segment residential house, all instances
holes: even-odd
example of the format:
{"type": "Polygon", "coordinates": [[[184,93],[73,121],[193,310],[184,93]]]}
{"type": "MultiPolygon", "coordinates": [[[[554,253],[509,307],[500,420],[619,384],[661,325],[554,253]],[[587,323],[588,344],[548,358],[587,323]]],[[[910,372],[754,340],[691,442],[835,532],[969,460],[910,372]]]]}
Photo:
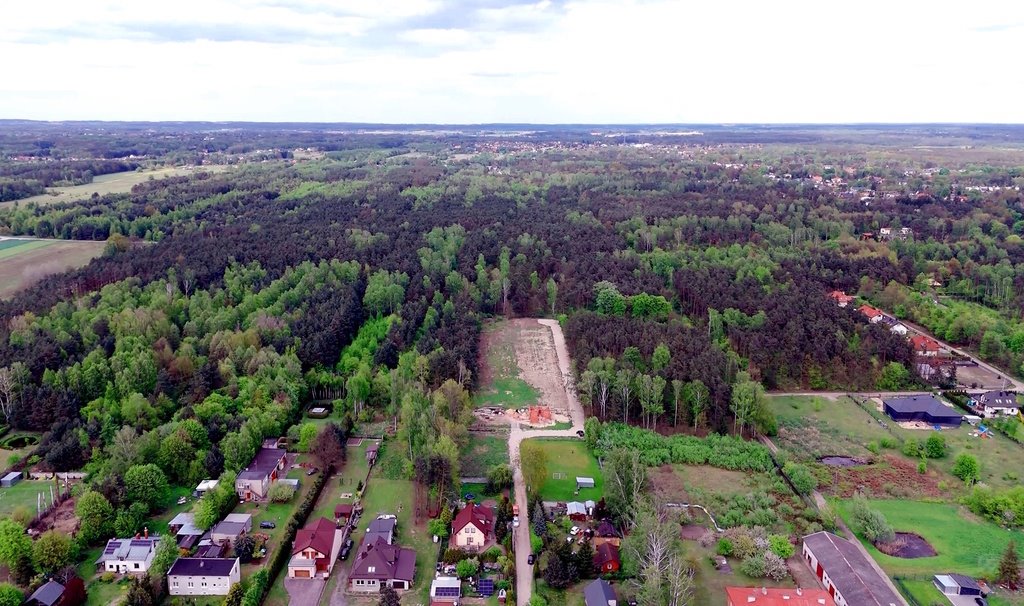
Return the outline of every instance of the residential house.
{"type": "Polygon", "coordinates": [[[919,356],[931,357],[938,356],[941,350],[941,346],[937,340],[925,335],[916,335],[910,338],[910,343],[915,354],[919,356]]]}
{"type": "Polygon", "coordinates": [[[314,523],[297,531],[291,552],[292,556],[288,565],[288,578],[313,578],[320,572],[325,577],[330,575],[342,546],[344,531],[337,528],[336,524],[328,519],[322,517],[314,523]]]}
{"type": "Polygon", "coordinates": [[[892,240],[894,239],[905,240],[913,235],[912,229],[907,227],[894,228],[890,227],[884,227],[879,229],[879,238],[883,240],[892,240]]]}
{"type": "Polygon", "coordinates": [[[286,451],[282,449],[262,447],[248,466],[238,474],[235,484],[236,492],[240,498],[247,501],[265,499],[271,483],[281,477],[287,465],[286,451]]]}
{"type": "Polygon", "coordinates": [[[855,297],[847,294],[843,291],[839,290],[829,292],[828,297],[834,300],[839,307],[844,308],[854,301],[855,297]]]}
{"type": "Polygon", "coordinates": [[[450,547],[464,549],[470,551],[482,551],[495,543],[494,527],[495,513],[492,508],[470,503],[457,513],[452,522],[452,533],[449,541],[450,547]]]}
{"type": "Polygon", "coordinates": [[[893,589],[888,578],[883,575],[858,546],[830,532],[822,531],[803,537],[802,556],[814,574],[833,598],[837,606],[907,606],[906,601],[893,589]]]}
{"type": "Polygon", "coordinates": [[[197,497],[201,497],[208,491],[216,488],[219,483],[219,479],[205,479],[198,484],[194,490],[193,495],[197,497]]]}
{"type": "Polygon", "coordinates": [[[885,317],[884,313],[880,310],[869,305],[866,304],[859,306],[858,311],[868,319],[869,323],[875,324],[882,321],[885,317]]]}
{"type": "Polygon", "coordinates": [[[598,579],[589,583],[584,589],[584,594],[585,606],[617,606],[617,598],[613,589],[609,583],[603,579],[598,579]]]}
{"type": "Polygon", "coordinates": [[[1014,416],[1018,414],[1020,407],[1018,402],[1016,393],[1008,391],[989,391],[975,398],[970,401],[971,406],[983,417],[1007,416],[1014,416]]]}
{"type": "Polygon", "coordinates": [[[397,526],[397,519],[393,518],[379,518],[371,521],[367,529],[364,539],[364,544],[372,544],[381,538],[385,543],[390,544],[394,543],[394,536],[397,526]]]}
{"type": "Polygon", "coordinates": [[[898,321],[890,326],[890,332],[901,336],[905,336],[909,333],[909,329],[903,324],[898,321]]]}
{"type": "Polygon", "coordinates": [[[458,602],[461,597],[461,580],[456,577],[437,577],[432,581],[430,591],[430,597],[432,603],[438,602],[442,603],[453,602],[458,602]]]}
{"type": "Polygon", "coordinates": [[[608,520],[602,520],[596,527],[592,541],[595,549],[602,544],[607,543],[613,544],[617,547],[621,547],[621,540],[622,536],[612,523],[608,520]]]}
{"type": "Polygon", "coordinates": [[[352,517],[354,508],[353,504],[339,504],[334,507],[335,524],[340,528],[348,524],[352,517]]]}
{"type": "Polygon", "coordinates": [[[959,427],[963,419],[962,415],[951,407],[943,403],[930,394],[896,397],[883,400],[884,410],[889,417],[898,422],[912,422],[917,421],[939,426],[959,427]]]}
{"type": "Polygon", "coordinates": [[[594,565],[599,569],[602,574],[617,572],[621,567],[621,562],[618,547],[611,543],[603,543],[595,548],[594,565]]]}
{"type": "Polygon", "coordinates": [[[149,538],[146,530],[146,537],[141,537],[109,540],[102,553],[95,562],[98,568],[106,572],[140,574],[144,574],[148,571],[160,539],[156,537],[149,538]]]}
{"type": "Polygon", "coordinates": [[[933,582],[938,589],[945,595],[981,596],[983,592],[979,584],[972,578],[964,575],[950,573],[934,575],[933,582]]]}
{"type": "Polygon", "coordinates": [[[240,582],[240,563],[238,558],[201,558],[181,557],[174,562],[167,574],[169,593],[173,596],[215,595],[227,595],[232,586],[240,582]]]}
{"type": "Polygon", "coordinates": [[[750,588],[740,587],[726,587],[727,606],[836,606],[835,602],[826,590],[818,589],[784,588],[768,588],[763,586],[750,588]]]}
{"type": "Polygon", "coordinates": [[[31,594],[25,603],[26,606],[78,606],[86,602],[86,591],[83,580],[76,576],[69,579],[63,584],[51,580],[41,586],[31,594]]]}
{"type": "Polygon", "coordinates": [[[218,523],[211,529],[210,538],[215,543],[233,546],[236,540],[252,531],[252,517],[250,514],[238,513],[233,513],[227,515],[222,521],[218,523]]]}
{"type": "Polygon", "coordinates": [[[174,534],[177,544],[181,547],[187,549],[193,548],[203,535],[204,531],[196,526],[194,522],[194,514],[190,512],[184,512],[176,515],[169,523],[169,532],[174,534]]]}
{"type": "Polygon", "coordinates": [[[397,590],[409,589],[413,583],[416,555],[414,550],[386,543],[383,539],[378,538],[373,544],[365,541],[349,575],[349,590],[356,592],[378,594],[382,585],[388,585],[397,590]]]}
{"type": "Polygon", "coordinates": [[[581,502],[568,502],[566,506],[566,511],[569,518],[574,521],[581,522],[585,522],[589,517],[585,504],[581,502]]]}

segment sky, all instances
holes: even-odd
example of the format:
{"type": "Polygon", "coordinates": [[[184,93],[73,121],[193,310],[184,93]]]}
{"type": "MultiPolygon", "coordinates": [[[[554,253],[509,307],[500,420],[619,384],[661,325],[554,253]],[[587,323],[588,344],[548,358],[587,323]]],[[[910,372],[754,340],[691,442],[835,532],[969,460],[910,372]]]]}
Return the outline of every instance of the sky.
{"type": "Polygon", "coordinates": [[[55,120],[210,120],[473,124],[490,123],[987,122],[1024,124],[1024,3],[1009,0],[935,1],[901,0],[709,0],[177,0],[173,1],[39,0],[0,3],[0,118],[55,120]]]}

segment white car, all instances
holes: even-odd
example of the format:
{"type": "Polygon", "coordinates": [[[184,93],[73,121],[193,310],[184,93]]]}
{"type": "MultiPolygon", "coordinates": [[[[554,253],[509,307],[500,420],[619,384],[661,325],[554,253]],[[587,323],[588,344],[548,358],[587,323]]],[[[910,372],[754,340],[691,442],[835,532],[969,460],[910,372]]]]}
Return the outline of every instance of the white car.
{"type": "Polygon", "coordinates": [[[378,521],[379,520],[384,520],[397,519],[395,515],[391,514],[382,514],[377,516],[378,521]]]}
{"type": "Polygon", "coordinates": [[[577,526],[573,526],[570,530],[570,534],[574,536],[578,534],[580,532],[580,528],[577,526]]]}
{"type": "Polygon", "coordinates": [[[513,527],[519,527],[520,523],[519,516],[514,516],[512,521],[513,527]]]}
{"type": "Polygon", "coordinates": [[[567,543],[572,543],[574,539],[573,538],[572,536],[569,536],[565,538],[567,543]]]}

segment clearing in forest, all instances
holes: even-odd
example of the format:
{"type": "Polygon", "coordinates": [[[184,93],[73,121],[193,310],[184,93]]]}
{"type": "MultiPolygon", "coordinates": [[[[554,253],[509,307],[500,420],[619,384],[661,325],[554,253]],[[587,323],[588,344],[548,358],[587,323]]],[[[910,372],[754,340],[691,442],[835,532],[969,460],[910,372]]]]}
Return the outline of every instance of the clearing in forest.
{"type": "Polygon", "coordinates": [[[96,176],[91,183],[80,185],[47,188],[46,193],[18,200],[0,203],[0,207],[18,205],[22,206],[32,203],[42,206],[86,199],[94,194],[103,195],[130,192],[134,186],[150,180],[187,175],[199,172],[222,172],[228,168],[222,164],[196,167],[172,167],[141,171],[127,171],[96,176]]]}
{"type": "Polygon", "coordinates": [[[496,406],[510,408],[523,408],[535,405],[550,407],[556,421],[569,419],[569,411],[564,382],[559,366],[553,335],[550,328],[541,324],[535,319],[516,319],[492,323],[483,330],[480,366],[480,388],[474,398],[476,406],[496,406]]]}
{"type": "Polygon", "coordinates": [[[72,241],[17,239],[0,239],[0,299],[5,299],[45,277],[52,274],[83,266],[102,253],[106,243],[97,241],[72,241]]]}

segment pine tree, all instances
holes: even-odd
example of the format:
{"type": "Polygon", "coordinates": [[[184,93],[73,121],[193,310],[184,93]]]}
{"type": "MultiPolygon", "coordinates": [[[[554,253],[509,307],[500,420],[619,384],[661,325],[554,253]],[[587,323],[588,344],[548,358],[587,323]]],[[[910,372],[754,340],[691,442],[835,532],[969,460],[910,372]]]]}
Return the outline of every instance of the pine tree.
{"type": "Polygon", "coordinates": [[[381,588],[379,606],[400,606],[400,598],[396,591],[390,586],[385,584],[381,588]]]}
{"type": "Polygon", "coordinates": [[[1011,540],[1001,558],[998,569],[997,579],[999,583],[1004,585],[1013,590],[1017,589],[1021,582],[1020,563],[1016,548],[1015,541],[1011,540]]]}
{"type": "Polygon", "coordinates": [[[548,557],[548,565],[544,572],[544,579],[549,586],[555,589],[562,589],[568,586],[570,583],[567,572],[566,566],[561,557],[556,553],[551,552],[548,557]]]}
{"type": "Polygon", "coordinates": [[[590,542],[588,541],[583,543],[573,556],[577,571],[582,579],[592,578],[597,575],[594,564],[594,550],[590,542]]]}
{"type": "Polygon", "coordinates": [[[533,511],[533,517],[534,531],[537,536],[543,539],[547,531],[546,518],[542,504],[538,502],[533,511]]]}

